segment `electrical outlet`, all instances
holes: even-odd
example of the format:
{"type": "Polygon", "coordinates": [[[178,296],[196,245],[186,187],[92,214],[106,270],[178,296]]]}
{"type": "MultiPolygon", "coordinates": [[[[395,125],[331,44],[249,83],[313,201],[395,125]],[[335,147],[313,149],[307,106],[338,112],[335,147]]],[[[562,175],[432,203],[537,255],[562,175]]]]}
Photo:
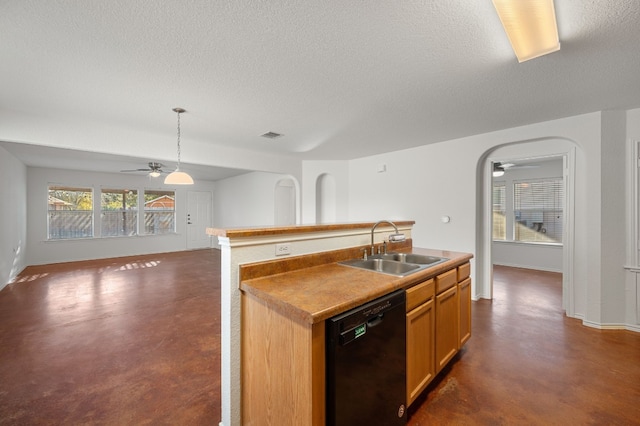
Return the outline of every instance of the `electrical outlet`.
{"type": "Polygon", "coordinates": [[[283,243],[279,244],[276,244],[275,249],[275,255],[278,256],[287,255],[291,254],[291,250],[290,245],[289,243],[283,243]]]}

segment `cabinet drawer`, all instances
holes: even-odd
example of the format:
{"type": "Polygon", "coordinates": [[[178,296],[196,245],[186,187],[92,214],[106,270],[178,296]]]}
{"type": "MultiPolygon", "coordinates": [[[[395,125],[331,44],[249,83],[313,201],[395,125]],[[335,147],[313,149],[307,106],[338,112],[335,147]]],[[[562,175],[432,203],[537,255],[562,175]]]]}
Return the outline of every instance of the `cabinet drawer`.
{"type": "Polygon", "coordinates": [[[470,263],[468,262],[458,267],[458,270],[457,281],[460,282],[470,276],[470,263]]]}
{"type": "Polygon", "coordinates": [[[422,304],[434,295],[434,281],[435,280],[431,279],[416,285],[406,290],[406,311],[408,312],[412,310],[416,307],[422,304]]]}
{"type": "Polygon", "coordinates": [[[436,277],[436,293],[439,294],[457,284],[457,269],[453,269],[446,272],[436,277]]]}

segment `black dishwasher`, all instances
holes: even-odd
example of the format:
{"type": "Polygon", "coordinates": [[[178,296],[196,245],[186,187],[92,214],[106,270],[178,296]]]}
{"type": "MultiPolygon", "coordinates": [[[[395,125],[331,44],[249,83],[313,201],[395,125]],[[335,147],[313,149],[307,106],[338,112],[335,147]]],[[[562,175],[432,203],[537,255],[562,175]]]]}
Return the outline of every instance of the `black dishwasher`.
{"type": "Polygon", "coordinates": [[[326,403],[327,425],[334,426],[371,425],[397,425],[406,424],[406,333],[405,290],[398,290],[326,321],[326,374],[326,403]]]}

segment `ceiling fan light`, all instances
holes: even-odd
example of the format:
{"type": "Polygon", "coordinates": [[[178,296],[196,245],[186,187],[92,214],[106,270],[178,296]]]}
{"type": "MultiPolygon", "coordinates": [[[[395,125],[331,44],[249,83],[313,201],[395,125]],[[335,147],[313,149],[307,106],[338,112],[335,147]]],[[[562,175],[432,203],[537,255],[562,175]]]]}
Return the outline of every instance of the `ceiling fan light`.
{"type": "Polygon", "coordinates": [[[553,0],[492,0],[496,10],[519,62],[522,62],[560,50],[560,45],[555,12],[553,0]]]}
{"type": "Polygon", "coordinates": [[[504,175],[506,173],[502,170],[494,170],[493,173],[493,177],[500,177],[504,175]]]}
{"type": "Polygon", "coordinates": [[[149,173],[149,176],[155,178],[160,176],[162,174],[158,171],[156,170],[154,170],[149,173]]]}
{"type": "Polygon", "coordinates": [[[177,169],[168,175],[167,176],[164,181],[164,184],[179,185],[189,185],[194,184],[194,181],[190,175],[177,169]]]}

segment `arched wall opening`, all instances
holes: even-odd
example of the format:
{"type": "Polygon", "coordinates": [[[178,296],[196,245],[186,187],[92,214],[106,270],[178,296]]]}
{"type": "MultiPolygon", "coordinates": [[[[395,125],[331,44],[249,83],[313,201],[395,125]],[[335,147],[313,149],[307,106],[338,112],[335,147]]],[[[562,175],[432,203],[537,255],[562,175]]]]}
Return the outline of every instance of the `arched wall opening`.
{"type": "Polygon", "coordinates": [[[337,213],[337,189],[335,177],[332,174],[324,173],[317,177],[316,184],[316,223],[331,223],[336,221],[337,213]]]}
{"type": "Polygon", "coordinates": [[[477,192],[476,215],[477,227],[476,250],[477,256],[476,263],[478,284],[476,290],[476,295],[481,298],[493,299],[493,237],[492,232],[493,220],[492,191],[493,187],[492,168],[492,163],[518,158],[563,157],[563,178],[565,187],[564,229],[563,236],[562,259],[563,291],[563,306],[568,316],[574,316],[575,294],[574,288],[573,257],[575,241],[575,211],[576,153],[578,146],[576,142],[563,137],[548,137],[531,140],[516,141],[496,146],[484,152],[477,164],[477,192]]]}
{"type": "Polygon", "coordinates": [[[277,181],[274,190],[274,226],[286,226],[298,224],[300,215],[299,208],[299,186],[295,178],[289,176],[277,181]]]}

